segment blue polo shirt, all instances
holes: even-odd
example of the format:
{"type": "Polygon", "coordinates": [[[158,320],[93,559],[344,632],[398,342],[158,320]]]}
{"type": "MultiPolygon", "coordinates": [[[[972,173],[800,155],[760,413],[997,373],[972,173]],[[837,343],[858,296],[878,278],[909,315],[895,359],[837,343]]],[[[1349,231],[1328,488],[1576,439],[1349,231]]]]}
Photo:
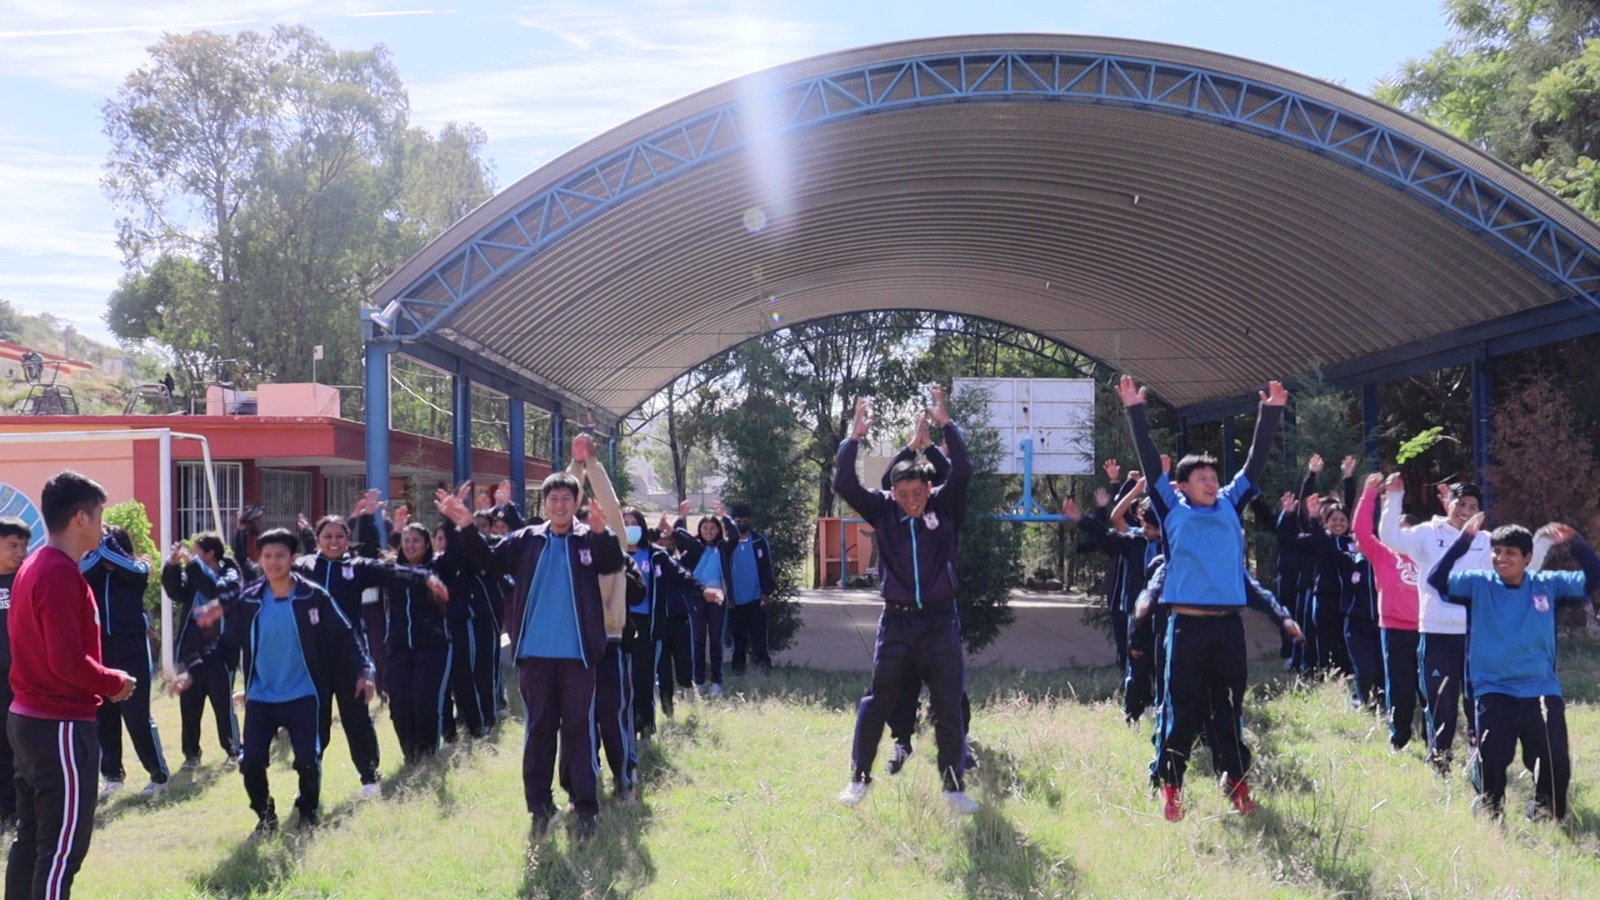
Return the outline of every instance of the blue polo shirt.
{"type": "Polygon", "coordinates": [[[289,597],[277,598],[269,587],[264,590],[259,612],[255,620],[254,666],[246,697],[253,701],[280,703],[316,695],[316,689],[304,657],[292,601],[289,597]]]}
{"type": "Polygon", "coordinates": [[[1586,576],[1581,572],[1563,571],[1526,572],[1522,584],[1515,588],[1506,586],[1497,572],[1486,570],[1453,571],[1449,577],[1450,596],[1468,599],[1471,623],[1468,633],[1468,663],[1474,694],[1498,693],[1523,699],[1563,693],[1556,672],[1556,607],[1562,599],[1585,599],[1587,592],[1586,576]]]}
{"type": "Polygon", "coordinates": [[[759,601],[761,597],[761,585],[755,557],[754,539],[740,540],[735,546],[732,559],[733,601],[737,606],[759,601]]]}
{"type": "Polygon", "coordinates": [[[723,589],[723,571],[721,550],[716,546],[707,546],[698,561],[693,574],[695,579],[707,588],[723,589]]]}
{"type": "Polygon", "coordinates": [[[546,545],[537,567],[527,600],[523,632],[517,658],[584,659],[582,640],[577,613],[567,535],[547,534],[546,545]]]}
{"type": "Polygon", "coordinates": [[[1161,601],[1168,604],[1200,606],[1241,607],[1245,601],[1243,534],[1238,507],[1255,490],[1242,470],[1219,493],[1215,506],[1192,506],[1174,487],[1164,472],[1156,478],[1152,488],[1167,506],[1162,522],[1164,539],[1169,551],[1167,562],[1168,573],[1161,601]]]}

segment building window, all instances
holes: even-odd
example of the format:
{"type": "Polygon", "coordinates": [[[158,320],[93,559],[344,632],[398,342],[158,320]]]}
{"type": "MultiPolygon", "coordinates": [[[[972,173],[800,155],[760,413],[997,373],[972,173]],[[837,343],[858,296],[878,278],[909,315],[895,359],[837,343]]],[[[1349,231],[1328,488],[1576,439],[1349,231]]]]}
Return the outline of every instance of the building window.
{"type": "MultiPolygon", "coordinates": [[[[178,528],[175,534],[175,539],[186,539],[196,533],[214,531],[214,523],[205,476],[205,464],[200,461],[181,461],[177,464],[177,479],[175,495],[178,528]]],[[[243,478],[241,462],[221,462],[214,465],[217,499],[221,514],[224,540],[230,540],[241,508],[243,478]]]]}
{"type": "Polygon", "coordinates": [[[281,527],[295,532],[299,516],[311,516],[311,474],[307,472],[264,468],[260,470],[261,480],[261,502],[264,508],[263,531],[281,527]]]}
{"type": "Polygon", "coordinates": [[[325,475],[325,515],[346,516],[365,491],[365,477],[361,475],[325,475]]]}

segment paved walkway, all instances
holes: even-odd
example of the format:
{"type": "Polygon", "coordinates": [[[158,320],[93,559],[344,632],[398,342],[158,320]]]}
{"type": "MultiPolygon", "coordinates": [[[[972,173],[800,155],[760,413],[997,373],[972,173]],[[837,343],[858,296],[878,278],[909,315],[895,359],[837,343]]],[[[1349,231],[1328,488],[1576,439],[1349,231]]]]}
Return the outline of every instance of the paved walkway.
{"type": "MultiPolygon", "coordinates": [[[[971,665],[1042,671],[1073,667],[1109,666],[1115,663],[1115,653],[1108,634],[1083,620],[1089,606],[1084,595],[1015,593],[1010,602],[1016,618],[987,649],[971,659],[971,665]]],[[[877,623],[882,604],[873,591],[807,590],[798,595],[804,622],[793,646],[779,655],[778,661],[832,671],[869,671],[877,623]]],[[[1257,613],[1245,611],[1246,636],[1253,655],[1277,655],[1278,633],[1269,619],[1257,613]]]]}

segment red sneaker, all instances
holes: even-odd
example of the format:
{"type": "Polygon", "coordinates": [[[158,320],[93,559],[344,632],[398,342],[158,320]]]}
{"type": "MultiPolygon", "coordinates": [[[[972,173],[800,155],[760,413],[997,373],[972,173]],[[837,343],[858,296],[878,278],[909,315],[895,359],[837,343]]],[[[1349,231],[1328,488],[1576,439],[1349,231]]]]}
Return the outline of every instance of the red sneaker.
{"type": "Polygon", "coordinates": [[[1243,816],[1252,816],[1258,808],[1250,796],[1249,787],[1246,781],[1242,779],[1235,781],[1224,775],[1223,784],[1224,793],[1230,800],[1236,811],[1243,816]]]}
{"type": "Polygon", "coordinates": [[[1174,822],[1180,821],[1183,815],[1181,796],[1181,788],[1172,785],[1162,786],[1163,804],[1163,814],[1167,821],[1174,822]]]}

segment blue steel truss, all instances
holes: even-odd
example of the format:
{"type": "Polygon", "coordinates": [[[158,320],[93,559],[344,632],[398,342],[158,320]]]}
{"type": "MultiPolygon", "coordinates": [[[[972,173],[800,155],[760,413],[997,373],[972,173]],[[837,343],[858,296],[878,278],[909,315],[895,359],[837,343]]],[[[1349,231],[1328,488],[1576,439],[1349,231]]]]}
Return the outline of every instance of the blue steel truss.
{"type": "Polygon", "coordinates": [[[503,276],[610,209],[693,167],[737,152],[756,136],[756,121],[773,122],[771,115],[753,116],[752,104],[778,111],[778,132],[792,132],[869,114],[943,104],[982,101],[1037,101],[1111,105],[1171,114],[1257,133],[1325,156],[1393,186],[1438,210],[1521,262],[1565,294],[1600,310],[1600,252],[1493,180],[1430,148],[1352,111],[1280,87],[1196,67],[1121,56],[1064,52],[994,51],[920,57],[848,69],[778,87],[761,97],[736,100],[668,127],[611,154],[523,202],[402,291],[392,333],[402,339],[426,337],[503,276]]]}

